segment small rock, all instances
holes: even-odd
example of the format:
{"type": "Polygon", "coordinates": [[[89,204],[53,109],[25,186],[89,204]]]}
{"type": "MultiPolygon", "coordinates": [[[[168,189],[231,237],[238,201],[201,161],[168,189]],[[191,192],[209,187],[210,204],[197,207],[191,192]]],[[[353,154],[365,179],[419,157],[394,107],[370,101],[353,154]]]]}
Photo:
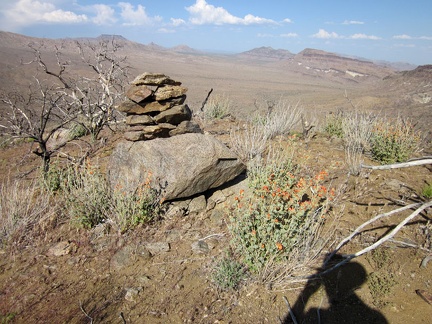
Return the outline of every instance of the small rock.
{"type": "Polygon", "coordinates": [[[189,213],[193,213],[196,212],[198,213],[206,209],[207,204],[206,199],[204,195],[200,195],[192,199],[189,205],[188,209],[189,213]]]}
{"type": "Polygon", "coordinates": [[[174,80],[170,78],[170,77],[160,73],[153,73],[145,72],[140,75],[137,76],[131,83],[131,84],[136,85],[146,85],[157,86],[166,84],[171,85],[180,85],[181,83],[174,80]]]}
{"type": "Polygon", "coordinates": [[[191,247],[193,252],[197,254],[207,254],[210,250],[208,245],[205,241],[199,240],[193,243],[192,243],[191,247]]]}
{"type": "Polygon", "coordinates": [[[139,294],[140,290],[141,289],[133,288],[128,288],[126,289],[125,300],[132,302],[135,302],[139,294]]]}
{"type": "Polygon", "coordinates": [[[165,242],[156,242],[152,243],[148,243],[147,242],[146,247],[151,254],[154,255],[162,252],[166,252],[170,251],[170,247],[169,243],[165,242]]]}
{"type": "Polygon", "coordinates": [[[131,100],[137,103],[139,103],[153,94],[153,91],[147,87],[143,85],[141,86],[132,85],[128,90],[125,95],[131,100]]]}
{"type": "Polygon", "coordinates": [[[220,190],[218,190],[214,192],[209,199],[209,200],[213,200],[216,204],[222,203],[222,202],[226,201],[226,197],[224,193],[220,190]]]}
{"type": "Polygon", "coordinates": [[[133,264],[135,260],[134,259],[134,252],[132,247],[130,246],[125,246],[125,247],[117,251],[111,259],[110,261],[110,265],[112,269],[116,271],[133,264]]]}
{"type": "Polygon", "coordinates": [[[62,256],[76,252],[78,248],[76,244],[74,242],[64,241],[63,241],[58,243],[52,247],[48,250],[48,255],[54,256],[59,257],[57,256],[62,256]]]}

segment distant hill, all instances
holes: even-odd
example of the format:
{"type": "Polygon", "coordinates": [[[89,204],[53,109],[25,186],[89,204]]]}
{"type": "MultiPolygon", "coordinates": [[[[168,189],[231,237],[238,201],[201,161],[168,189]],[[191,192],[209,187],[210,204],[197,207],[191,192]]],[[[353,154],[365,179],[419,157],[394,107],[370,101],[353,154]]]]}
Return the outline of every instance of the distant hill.
{"type": "Polygon", "coordinates": [[[339,76],[345,75],[354,79],[361,78],[376,78],[381,79],[394,73],[396,70],[388,66],[384,66],[376,64],[374,62],[363,59],[348,57],[333,53],[315,49],[307,48],[294,56],[293,61],[307,69],[311,69],[318,72],[323,72],[329,74],[339,74],[339,76]]]}
{"type": "Polygon", "coordinates": [[[183,45],[178,45],[169,49],[171,51],[179,53],[192,54],[203,54],[203,52],[192,48],[186,45],[182,44],[183,45]]]}
{"type": "Polygon", "coordinates": [[[237,54],[237,56],[247,58],[251,58],[269,60],[281,60],[290,59],[295,56],[294,55],[294,54],[287,50],[281,49],[274,49],[271,47],[261,47],[237,54]]]}

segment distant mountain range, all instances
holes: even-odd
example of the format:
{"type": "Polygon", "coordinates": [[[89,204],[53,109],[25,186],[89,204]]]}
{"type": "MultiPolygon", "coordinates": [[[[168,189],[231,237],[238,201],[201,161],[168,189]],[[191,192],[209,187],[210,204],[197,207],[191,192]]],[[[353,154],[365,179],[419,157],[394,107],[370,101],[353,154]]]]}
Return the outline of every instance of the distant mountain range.
{"type": "MultiPolygon", "coordinates": [[[[418,66],[402,62],[376,61],[345,55],[322,51],[322,50],[308,48],[296,54],[284,49],[275,49],[271,47],[264,47],[255,48],[238,54],[224,54],[228,56],[233,56],[246,59],[270,61],[277,60],[293,60],[302,63],[319,63],[324,62],[327,67],[329,62],[338,63],[345,62],[368,65],[373,64],[382,67],[392,69],[398,71],[415,69],[418,66]]],[[[152,42],[147,45],[131,41],[120,35],[110,35],[104,34],[94,38],[70,38],[62,39],[62,41],[87,41],[114,40],[122,45],[127,45],[136,48],[140,48],[148,50],[161,51],[177,52],[177,53],[209,55],[214,53],[194,49],[184,44],[178,45],[170,48],[164,47],[152,42]]],[[[6,43],[11,47],[14,42],[23,44],[37,41],[39,38],[35,38],[13,33],[0,31],[0,43],[6,43]]],[[[61,39],[49,39],[41,38],[46,43],[50,43],[53,41],[61,41],[61,39]]],[[[323,66],[318,67],[323,69],[323,66]]]]}

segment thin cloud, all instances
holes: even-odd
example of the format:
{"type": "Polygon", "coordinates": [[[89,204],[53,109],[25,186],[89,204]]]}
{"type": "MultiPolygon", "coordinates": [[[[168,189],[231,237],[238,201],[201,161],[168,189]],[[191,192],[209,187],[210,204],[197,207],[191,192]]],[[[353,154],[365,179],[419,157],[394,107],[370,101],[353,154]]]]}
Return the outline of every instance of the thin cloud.
{"type": "Polygon", "coordinates": [[[172,18],[170,19],[171,21],[171,25],[176,27],[181,26],[186,24],[186,21],[182,19],[178,18],[172,18]]]}
{"type": "Polygon", "coordinates": [[[287,33],[279,35],[284,38],[295,38],[299,36],[297,33],[287,33]]]}
{"type": "Polygon", "coordinates": [[[137,5],[136,9],[132,4],[125,2],[119,2],[118,5],[121,9],[120,15],[124,21],[123,25],[129,26],[146,25],[150,25],[163,19],[159,16],[151,17],[146,13],[145,7],[141,5],[137,5]]]}
{"type": "Polygon", "coordinates": [[[414,37],[406,34],[402,34],[400,35],[396,35],[392,37],[393,39],[404,40],[416,40],[414,39],[423,40],[432,40],[432,36],[426,36],[414,37]]]}
{"type": "Polygon", "coordinates": [[[207,24],[220,25],[228,24],[235,25],[268,24],[277,24],[273,20],[260,17],[249,14],[242,18],[235,16],[228,12],[225,8],[221,7],[216,7],[208,3],[204,0],[196,0],[196,3],[194,5],[184,8],[190,13],[190,22],[195,25],[203,25],[207,24]]]}
{"type": "Polygon", "coordinates": [[[285,23],[293,23],[293,21],[291,19],[287,18],[282,21],[285,23]]]}
{"type": "Polygon", "coordinates": [[[381,38],[377,36],[373,35],[368,35],[360,33],[356,34],[354,34],[348,37],[351,39],[358,39],[375,40],[380,40],[381,38]]]}
{"type": "Polygon", "coordinates": [[[396,35],[391,38],[396,39],[411,40],[412,38],[412,37],[408,35],[404,34],[400,35],[396,35]]]}
{"type": "Polygon", "coordinates": [[[338,39],[343,37],[334,32],[327,32],[327,31],[323,29],[319,29],[318,33],[312,35],[313,38],[324,39],[338,39]]]}
{"type": "Polygon", "coordinates": [[[278,37],[285,38],[295,38],[299,36],[299,35],[295,33],[291,33],[279,34],[279,35],[263,33],[259,33],[258,32],[257,37],[262,38],[280,38],[278,37]]]}
{"type": "Polygon", "coordinates": [[[345,20],[345,21],[341,23],[344,25],[362,25],[365,23],[361,21],[351,20],[345,20]]]}

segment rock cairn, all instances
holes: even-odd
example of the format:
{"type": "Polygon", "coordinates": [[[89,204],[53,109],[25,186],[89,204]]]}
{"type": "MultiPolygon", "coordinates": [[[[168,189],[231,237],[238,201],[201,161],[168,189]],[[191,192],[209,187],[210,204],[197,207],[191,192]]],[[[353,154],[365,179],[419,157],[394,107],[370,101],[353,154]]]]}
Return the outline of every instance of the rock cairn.
{"type": "Polygon", "coordinates": [[[188,133],[201,133],[200,126],[191,121],[192,113],[187,104],[185,104],[187,88],[182,86],[180,82],[174,80],[164,74],[152,73],[146,72],[136,77],[132,83],[126,94],[127,99],[117,107],[118,111],[126,113],[126,122],[128,129],[124,135],[125,139],[133,142],[173,136],[188,133]]]}

